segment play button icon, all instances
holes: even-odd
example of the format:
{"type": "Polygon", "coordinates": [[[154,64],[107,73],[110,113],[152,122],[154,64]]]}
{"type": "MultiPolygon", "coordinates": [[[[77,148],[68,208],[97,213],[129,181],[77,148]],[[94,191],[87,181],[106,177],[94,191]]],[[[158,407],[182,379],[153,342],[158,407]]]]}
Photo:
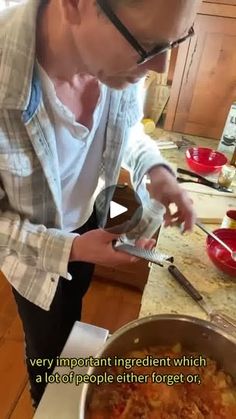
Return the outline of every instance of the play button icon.
{"type": "Polygon", "coordinates": [[[113,201],[111,201],[110,206],[110,218],[112,219],[128,211],[129,210],[125,207],[113,201]]]}
{"type": "Polygon", "coordinates": [[[126,184],[122,185],[115,185],[105,188],[97,197],[95,201],[95,207],[98,225],[98,227],[116,234],[124,234],[133,230],[139,223],[142,217],[143,211],[141,200],[136,192],[126,184]]]}

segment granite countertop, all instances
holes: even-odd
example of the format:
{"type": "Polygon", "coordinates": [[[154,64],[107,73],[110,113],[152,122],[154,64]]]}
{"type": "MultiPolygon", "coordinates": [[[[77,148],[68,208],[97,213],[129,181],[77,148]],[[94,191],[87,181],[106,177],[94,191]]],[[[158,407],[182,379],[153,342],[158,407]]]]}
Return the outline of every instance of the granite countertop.
{"type": "MultiPolygon", "coordinates": [[[[196,227],[193,232],[182,235],[176,227],[166,229],[162,228],[157,246],[158,250],[175,257],[175,264],[179,269],[215,309],[219,310],[233,317],[236,317],[236,280],[217,270],[208,257],[205,248],[206,235],[196,227]]],[[[183,314],[192,315],[206,320],[207,316],[194,300],[190,297],[170,274],[166,268],[162,268],[156,265],[152,265],[147,283],[143,294],[141,306],[140,317],[156,314],[183,314]]],[[[208,227],[212,230],[218,226],[209,225],[208,227]]]]}
{"type": "MultiPolygon", "coordinates": [[[[233,278],[217,270],[208,257],[205,248],[206,236],[202,231],[195,227],[193,232],[182,235],[178,228],[161,228],[157,249],[158,250],[175,257],[175,263],[178,268],[206,299],[214,308],[223,312],[236,318],[236,279],[233,278]]],[[[143,294],[140,313],[140,317],[156,314],[185,314],[195,316],[206,320],[207,316],[194,300],[190,297],[170,274],[166,268],[162,268],[156,265],[152,265],[147,283],[143,294]]],[[[168,161],[180,167],[186,167],[184,155],[185,150],[172,149],[161,152],[168,161]]],[[[196,139],[195,137],[185,136],[197,144],[206,147],[217,148],[217,140],[196,139]]],[[[155,135],[157,139],[161,136],[164,140],[172,138],[181,138],[180,134],[172,134],[157,130],[155,135]]],[[[211,230],[219,228],[218,224],[206,226],[211,230]]]]}

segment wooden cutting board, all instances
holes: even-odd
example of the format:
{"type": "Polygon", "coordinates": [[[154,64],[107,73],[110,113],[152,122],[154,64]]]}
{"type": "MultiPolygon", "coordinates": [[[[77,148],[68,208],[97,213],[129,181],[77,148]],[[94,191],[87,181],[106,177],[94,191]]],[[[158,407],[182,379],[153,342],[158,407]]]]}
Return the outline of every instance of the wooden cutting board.
{"type": "Polygon", "coordinates": [[[190,183],[186,183],[181,185],[187,190],[193,201],[196,212],[198,217],[201,222],[211,224],[221,224],[224,216],[228,210],[232,209],[236,209],[236,193],[231,194],[225,193],[221,193],[203,185],[192,184],[190,183]]]}

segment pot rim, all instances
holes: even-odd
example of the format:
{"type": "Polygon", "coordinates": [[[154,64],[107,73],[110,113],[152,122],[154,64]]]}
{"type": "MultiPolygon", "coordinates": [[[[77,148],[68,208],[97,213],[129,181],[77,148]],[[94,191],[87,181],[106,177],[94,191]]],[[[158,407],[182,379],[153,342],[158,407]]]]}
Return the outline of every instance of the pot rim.
{"type": "MultiPolygon", "coordinates": [[[[103,354],[107,347],[111,345],[114,341],[118,339],[126,332],[133,329],[138,326],[147,323],[153,322],[159,320],[172,320],[177,321],[186,322],[199,325],[205,328],[206,331],[209,330],[219,334],[232,343],[236,346],[236,338],[227,332],[223,329],[208,320],[198,318],[198,317],[188,315],[176,314],[159,314],[155,315],[151,315],[139,318],[132,321],[126,324],[118,329],[110,336],[102,347],[95,356],[95,358],[100,358],[103,354]]],[[[78,419],[83,419],[85,418],[84,414],[85,410],[86,397],[89,386],[89,384],[82,384],[81,401],[79,408],[79,414],[78,419]]],[[[87,374],[93,373],[94,367],[89,367],[87,374]]]]}
{"type": "Polygon", "coordinates": [[[114,340],[120,336],[128,330],[132,329],[141,324],[158,320],[167,320],[186,321],[195,324],[201,325],[222,335],[227,339],[232,341],[236,346],[236,338],[230,334],[225,330],[212,322],[208,320],[202,319],[194,316],[182,314],[159,314],[155,315],[151,315],[136,319],[126,324],[115,331],[107,341],[103,347],[98,353],[102,353],[107,345],[114,340]]]}

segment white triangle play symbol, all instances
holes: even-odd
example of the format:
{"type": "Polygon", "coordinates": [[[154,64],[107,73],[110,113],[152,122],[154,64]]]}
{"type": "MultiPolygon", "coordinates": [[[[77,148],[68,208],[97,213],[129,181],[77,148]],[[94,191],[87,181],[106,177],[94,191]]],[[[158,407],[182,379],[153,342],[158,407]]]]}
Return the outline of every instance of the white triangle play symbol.
{"type": "Polygon", "coordinates": [[[111,201],[110,204],[110,218],[112,219],[128,211],[129,210],[125,207],[113,201],[111,201]]]}

